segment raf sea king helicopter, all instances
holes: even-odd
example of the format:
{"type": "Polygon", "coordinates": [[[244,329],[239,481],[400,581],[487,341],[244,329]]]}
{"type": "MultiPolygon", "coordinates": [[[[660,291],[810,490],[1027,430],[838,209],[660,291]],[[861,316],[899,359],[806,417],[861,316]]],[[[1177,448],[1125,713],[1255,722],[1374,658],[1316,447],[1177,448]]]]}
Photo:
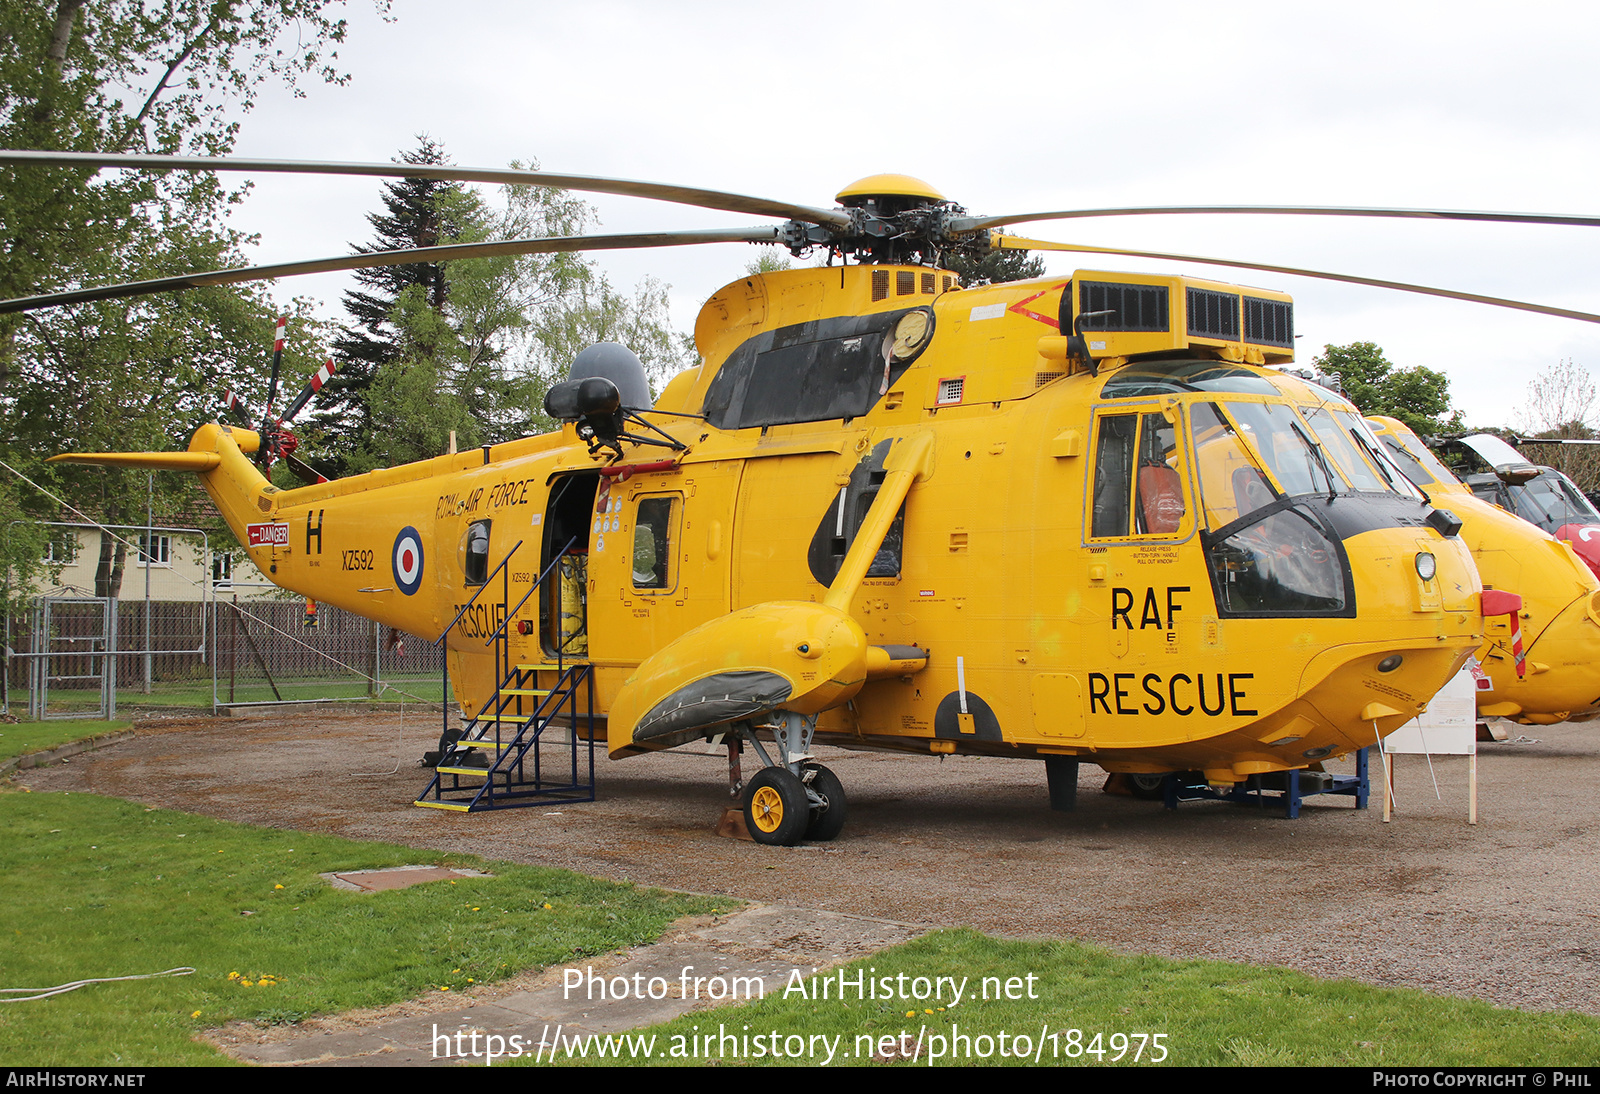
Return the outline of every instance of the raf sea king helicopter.
{"type": "MultiPolygon", "coordinates": [[[[1584,541],[1572,531],[1565,509],[1555,529],[1561,536],[1518,515],[1520,510],[1493,504],[1454,475],[1407,426],[1391,417],[1367,418],[1397,469],[1436,506],[1454,513],[1463,523],[1462,538],[1468,543],[1486,590],[1486,641],[1478,656],[1491,686],[1476,692],[1478,714],[1483,717],[1505,717],[1524,724],[1547,724],[1591,717],[1600,712],[1600,583],[1577,550],[1584,541]],[[1494,594],[1502,591],[1516,593],[1521,603],[1494,611],[1494,594]]],[[[1488,434],[1467,440],[1484,445],[1506,477],[1521,476],[1521,482],[1509,483],[1494,475],[1477,476],[1508,492],[1544,473],[1560,478],[1542,480],[1553,489],[1567,480],[1557,472],[1527,465],[1507,443],[1488,434]]]]}
{"type": "MultiPolygon", "coordinates": [[[[1096,272],[968,289],[938,263],[942,254],[999,247],[1134,254],[1009,236],[1005,224],[1097,214],[1086,210],[979,219],[907,176],[873,176],[845,189],[831,210],[628,180],[458,168],[0,152],[0,161],[195,170],[312,171],[540,184],[649,197],[784,219],[780,227],[511,241],[399,251],[90,289],[0,304],[6,310],[304,272],[496,254],[739,240],[825,250],[841,264],[740,277],[705,303],[694,329],[702,364],[675,377],[652,407],[638,362],[618,346],[588,350],[546,402],[562,431],[292,490],[273,487],[251,458],[283,434],[210,423],[180,453],[76,454],[62,459],[195,471],[257,565],[281,586],[413,633],[444,635],[462,713],[495,721],[509,693],[569,692],[601,719],[613,759],[709,740],[748,743],[762,764],[741,792],[750,834],[777,844],[838,835],[847,806],[840,780],[810,757],[814,742],[919,754],[1041,758],[1056,800],[1069,799],[1080,761],[1130,775],[1196,770],[1215,785],[1301,767],[1363,747],[1412,718],[1485,640],[1481,587],[1455,517],[1375,468],[1352,434],[1360,422],[1271,366],[1292,360],[1293,303],[1287,294],[1189,277],[1096,272]]],[[[1303,209],[1307,213],[1439,216],[1436,211],[1303,209]]],[[[484,730],[473,720],[446,765],[484,730]]]]}
{"type": "MultiPolygon", "coordinates": [[[[1438,440],[1441,449],[1450,455],[1463,457],[1469,465],[1488,466],[1490,472],[1468,471],[1461,480],[1476,496],[1542,528],[1556,538],[1568,543],[1593,572],[1600,576],[1600,512],[1571,479],[1555,468],[1534,464],[1503,439],[1488,433],[1438,440]]],[[[1595,441],[1572,439],[1515,438],[1518,445],[1588,445],[1595,441]]]]}

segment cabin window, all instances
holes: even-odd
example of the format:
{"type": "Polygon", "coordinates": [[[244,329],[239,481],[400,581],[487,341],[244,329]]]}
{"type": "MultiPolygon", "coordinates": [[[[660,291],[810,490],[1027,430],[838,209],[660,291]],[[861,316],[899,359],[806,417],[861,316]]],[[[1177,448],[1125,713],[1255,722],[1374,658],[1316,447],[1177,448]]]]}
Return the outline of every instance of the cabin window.
{"type": "Polygon", "coordinates": [[[1171,536],[1183,533],[1187,509],[1177,422],[1162,411],[1148,412],[1105,415],[1099,420],[1093,484],[1092,538],[1127,538],[1133,536],[1171,536]]]}
{"type": "Polygon", "coordinates": [[[677,497],[657,497],[642,498],[638,504],[634,533],[633,567],[633,584],[636,589],[664,590],[672,587],[671,563],[671,551],[674,538],[677,497]]]}
{"type": "MultiPolygon", "coordinates": [[[[866,577],[900,577],[904,534],[905,509],[902,503],[867,571],[866,577]]],[[[861,493],[856,500],[853,517],[849,531],[849,542],[853,543],[856,535],[878,496],[879,489],[875,487],[861,493]]],[[[839,560],[842,566],[843,556],[842,551],[839,560]]]]}
{"type": "Polygon", "coordinates": [[[1285,494],[1296,495],[1323,492],[1332,493],[1345,492],[1347,488],[1335,480],[1319,452],[1312,444],[1304,426],[1290,407],[1282,404],[1251,402],[1228,402],[1224,406],[1285,494]]]}
{"type": "MultiPolygon", "coordinates": [[[[807,552],[808,567],[814,579],[822,586],[830,586],[837,576],[888,476],[883,464],[888,455],[891,442],[886,440],[876,445],[854,468],[847,485],[842,486],[824,510],[807,552]]],[[[901,575],[904,546],[906,505],[902,501],[870,563],[866,576],[870,578],[897,578],[901,575]]]]}
{"type": "Polygon", "coordinates": [[[1421,500],[1426,500],[1418,484],[1414,484],[1391,454],[1388,448],[1358,416],[1355,412],[1346,410],[1333,410],[1333,416],[1351,440],[1377,469],[1390,490],[1421,500]]]}
{"type": "Polygon", "coordinates": [[[463,567],[465,585],[483,585],[487,581],[489,572],[490,528],[492,521],[485,520],[476,522],[469,526],[466,534],[463,567]]]}

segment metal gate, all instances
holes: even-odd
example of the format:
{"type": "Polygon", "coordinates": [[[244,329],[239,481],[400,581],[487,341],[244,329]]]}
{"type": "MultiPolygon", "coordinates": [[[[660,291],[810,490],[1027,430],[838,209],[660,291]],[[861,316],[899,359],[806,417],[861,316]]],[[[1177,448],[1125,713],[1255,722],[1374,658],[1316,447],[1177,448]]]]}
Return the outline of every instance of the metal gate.
{"type": "Polygon", "coordinates": [[[29,719],[114,718],[116,711],[117,614],[115,601],[109,598],[48,596],[37,599],[31,612],[29,663],[29,719]]]}

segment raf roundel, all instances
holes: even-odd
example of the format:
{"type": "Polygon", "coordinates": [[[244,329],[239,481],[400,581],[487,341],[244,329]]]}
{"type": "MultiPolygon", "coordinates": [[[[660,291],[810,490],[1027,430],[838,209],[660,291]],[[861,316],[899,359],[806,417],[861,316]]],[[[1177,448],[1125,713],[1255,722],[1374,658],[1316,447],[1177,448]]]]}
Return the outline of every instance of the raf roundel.
{"type": "Polygon", "coordinates": [[[419,590],[424,568],[423,551],[419,535],[415,528],[407,526],[398,533],[394,544],[392,558],[392,569],[399,588],[406,595],[413,595],[419,590]]]}

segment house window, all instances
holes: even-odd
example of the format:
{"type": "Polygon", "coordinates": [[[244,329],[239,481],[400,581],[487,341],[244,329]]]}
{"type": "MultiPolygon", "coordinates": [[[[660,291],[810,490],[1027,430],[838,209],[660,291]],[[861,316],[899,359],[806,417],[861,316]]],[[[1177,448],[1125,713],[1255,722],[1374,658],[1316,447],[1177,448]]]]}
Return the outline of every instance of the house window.
{"type": "Polygon", "coordinates": [[[63,536],[51,539],[46,542],[43,560],[47,565],[66,565],[76,561],[78,550],[78,544],[77,537],[70,532],[63,536]]]}
{"type": "Polygon", "coordinates": [[[142,532],[139,537],[139,550],[138,561],[140,565],[155,566],[171,566],[170,548],[171,541],[168,535],[150,535],[142,532]]]}
{"type": "Polygon", "coordinates": [[[214,585],[230,585],[232,580],[232,565],[233,559],[231,553],[223,551],[214,551],[212,555],[212,580],[214,585]]]}

